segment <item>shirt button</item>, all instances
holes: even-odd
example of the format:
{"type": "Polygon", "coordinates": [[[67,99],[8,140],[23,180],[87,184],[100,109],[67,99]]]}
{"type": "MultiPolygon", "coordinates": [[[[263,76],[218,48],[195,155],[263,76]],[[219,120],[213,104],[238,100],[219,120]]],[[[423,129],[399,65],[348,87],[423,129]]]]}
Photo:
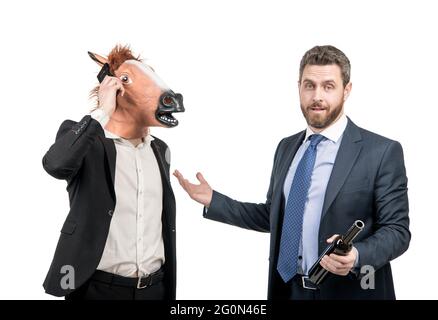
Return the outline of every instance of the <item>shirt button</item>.
{"type": "Polygon", "coordinates": [[[302,260],[302,256],[298,256],[298,259],[301,260],[302,260]]]}

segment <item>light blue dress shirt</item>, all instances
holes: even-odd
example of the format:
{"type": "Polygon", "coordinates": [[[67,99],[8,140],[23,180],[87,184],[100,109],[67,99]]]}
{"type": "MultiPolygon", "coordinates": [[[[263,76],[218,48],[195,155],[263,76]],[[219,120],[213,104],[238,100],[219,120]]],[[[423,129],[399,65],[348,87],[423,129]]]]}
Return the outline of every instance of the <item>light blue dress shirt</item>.
{"type": "MultiPolygon", "coordinates": [[[[317,152],[314,169],[312,174],[310,186],[307,199],[304,210],[302,238],[300,242],[299,254],[298,267],[298,273],[307,275],[309,270],[318,258],[318,236],[321,216],[326,190],[338,150],[341,143],[343,134],[348,122],[347,117],[343,114],[337,121],[321,132],[319,133],[327,139],[320,142],[317,147],[317,152]]],[[[305,139],[297,151],[287,174],[284,185],[283,190],[286,206],[290,188],[298,165],[310,143],[308,137],[314,133],[308,126],[306,132],[305,139]]]]}

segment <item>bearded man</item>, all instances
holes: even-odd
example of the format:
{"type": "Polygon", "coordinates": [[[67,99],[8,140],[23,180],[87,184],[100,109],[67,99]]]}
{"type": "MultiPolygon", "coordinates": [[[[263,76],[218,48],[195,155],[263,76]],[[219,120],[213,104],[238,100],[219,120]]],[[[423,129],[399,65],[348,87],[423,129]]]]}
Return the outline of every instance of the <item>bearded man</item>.
{"type": "Polygon", "coordinates": [[[305,53],[301,61],[298,85],[301,109],[308,126],[305,130],[282,140],[277,147],[266,202],[258,204],[236,201],[212,189],[200,172],[196,175],[201,184],[192,184],[177,170],[174,174],[191,198],[205,206],[203,213],[206,218],[248,229],[271,233],[269,258],[268,299],[395,299],[390,262],[407,250],[410,240],[408,209],[407,182],[402,147],[399,143],[358,127],[344,114],[344,104],[352,89],[349,60],[343,52],[332,46],[316,46],[305,53]],[[337,234],[344,234],[357,219],[363,221],[365,226],[355,240],[352,250],[346,255],[335,254],[325,255],[320,262],[321,266],[331,273],[322,284],[316,285],[308,280],[309,271],[327,245],[333,241],[337,234]]]}

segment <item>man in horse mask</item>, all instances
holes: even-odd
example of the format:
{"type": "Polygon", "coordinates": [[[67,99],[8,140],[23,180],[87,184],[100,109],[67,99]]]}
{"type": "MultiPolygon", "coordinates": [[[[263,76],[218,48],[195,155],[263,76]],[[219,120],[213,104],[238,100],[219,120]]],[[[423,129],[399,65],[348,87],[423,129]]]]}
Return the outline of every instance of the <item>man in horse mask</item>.
{"type": "Polygon", "coordinates": [[[72,299],[142,300],[175,299],[176,291],[175,206],[175,200],[169,179],[170,155],[167,145],[159,139],[150,135],[149,128],[154,126],[175,127],[179,123],[171,114],[184,111],[181,95],[173,92],[158,76],[153,69],[134,56],[128,47],[116,46],[106,58],[89,52],[90,57],[102,68],[98,77],[101,84],[92,91],[97,98],[97,108],[78,122],[67,120],[62,123],[53,144],[43,158],[43,167],[53,177],[66,180],[70,201],[70,211],[64,224],[52,263],[43,286],[47,293],[72,299]]]}

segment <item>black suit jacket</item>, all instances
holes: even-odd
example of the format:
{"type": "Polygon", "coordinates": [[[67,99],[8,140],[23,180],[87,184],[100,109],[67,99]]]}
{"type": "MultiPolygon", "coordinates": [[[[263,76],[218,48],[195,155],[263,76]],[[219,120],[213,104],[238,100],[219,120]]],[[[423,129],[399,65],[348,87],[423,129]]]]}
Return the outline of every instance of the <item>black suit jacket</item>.
{"type": "MultiPolygon", "coordinates": [[[[335,234],[344,234],[355,220],[360,219],[365,223],[365,228],[358,236],[354,244],[359,253],[359,267],[369,265],[375,268],[375,289],[363,290],[360,285],[360,275],[356,276],[351,273],[344,277],[331,274],[321,286],[320,295],[322,299],[395,299],[391,270],[389,261],[401,255],[409,247],[410,237],[408,211],[407,181],[401,144],[358,127],[348,118],[348,123],[336,158],[326,191],[319,230],[319,254],[326,248],[326,239],[335,234]]],[[[270,240],[268,299],[287,298],[287,289],[276,270],[284,208],[283,185],[293,158],[305,136],[305,130],[282,140],[277,147],[266,202],[258,204],[239,202],[215,191],[208,211],[203,214],[207,218],[249,229],[271,233],[270,240]]]]}
{"type": "MultiPolygon", "coordinates": [[[[61,279],[66,275],[63,266],[70,266],[74,267],[75,289],[89,279],[98,266],[104,249],[116,203],[116,197],[114,189],[114,183],[116,160],[116,150],[113,140],[105,138],[103,130],[99,122],[87,115],[79,123],[69,120],[64,121],[60,127],[55,141],[43,158],[43,167],[53,177],[66,180],[70,203],[70,210],[63,226],[54,257],[43,286],[47,293],[57,296],[63,296],[74,290],[61,288],[61,279]]],[[[165,282],[168,299],[175,299],[176,283],[176,263],[175,200],[169,178],[169,164],[164,157],[168,146],[162,141],[154,136],[151,146],[157,159],[163,184],[163,198],[162,229],[165,252],[165,282]]]]}

